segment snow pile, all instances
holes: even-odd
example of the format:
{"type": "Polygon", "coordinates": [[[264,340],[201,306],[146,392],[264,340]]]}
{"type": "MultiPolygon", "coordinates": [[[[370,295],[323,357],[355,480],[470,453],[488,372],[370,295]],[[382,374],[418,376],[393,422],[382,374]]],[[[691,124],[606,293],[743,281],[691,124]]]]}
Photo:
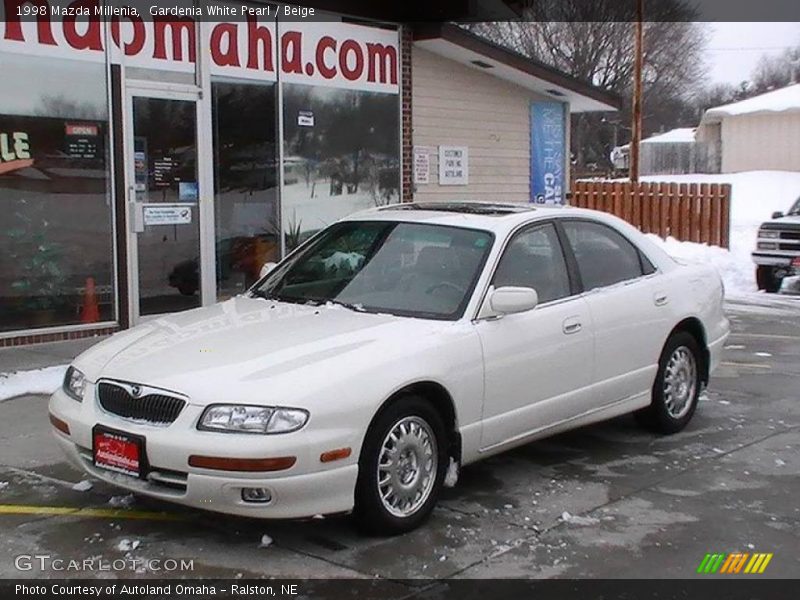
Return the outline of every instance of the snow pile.
{"type": "Polygon", "coordinates": [[[108,502],[109,505],[115,508],[129,508],[135,504],[135,498],[133,494],[127,494],[129,495],[116,496],[112,496],[108,502]]]}
{"type": "Polygon", "coordinates": [[[729,183],[732,187],[730,223],[730,251],[701,244],[668,240],[664,243],[669,253],[688,262],[698,261],[714,264],[720,272],[725,282],[727,296],[736,296],[757,291],[755,280],[755,267],[750,255],[755,248],[757,232],[761,223],[770,220],[773,212],[786,212],[800,195],[800,173],[783,171],[752,171],[730,174],[703,174],[643,176],[642,181],[655,182],[698,183],[729,183]]]}
{"type": "Polygon", "coordinates": [[[37,394],[49,395],[53,393],[62,383],[68,365],[60,365],[45,368],[7,373],[0,373],[0,402],[19,396],[37,394]]]}
{"type": "Polygon", "coordinates": [[[584,526],[594,525],[600,523],[600,519],[593,517],[574,515],[566,511],[564,511],[561,516],[562,522],[573,524],[573,525],[584,526]]]}
{"type": "Polygon", "coordinates": [[[74,484],[71,489],[75,491],[83,492],[91,490],[93,486],[91,482],[87,480],[83,480],[74,484]]]}
{"type": "Polygon", "coordinates": [[[800,84],[796,84],[769,92],[741,101],[713,108],[707,110],[703,118],[704,121],[713,120],[718,120],[723,117],[740,115],[773,112],[800,111],[800,84]]]}
{"type": "Polygon", "coordinates": [[[140,540],[131,540],[124,537],[116,546],[117,550],[121,552],[131,552],[137,549],[140,545],[140,540]]]}

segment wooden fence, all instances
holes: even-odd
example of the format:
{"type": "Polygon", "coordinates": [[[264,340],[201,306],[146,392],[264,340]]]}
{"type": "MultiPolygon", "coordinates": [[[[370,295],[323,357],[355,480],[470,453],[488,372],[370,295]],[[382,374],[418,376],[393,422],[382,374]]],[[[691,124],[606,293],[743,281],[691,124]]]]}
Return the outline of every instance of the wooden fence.
{"type": "Polygon", "coordinates": [[[575,181],[572,187],[570,205],[598,210],[613,214],[627,221],[645,233],[652,233],[664,238],[671,236],[679,240],[709,244],[729,248],[731,185],[727,184],[638,183],[599,181],[575,181]]]}

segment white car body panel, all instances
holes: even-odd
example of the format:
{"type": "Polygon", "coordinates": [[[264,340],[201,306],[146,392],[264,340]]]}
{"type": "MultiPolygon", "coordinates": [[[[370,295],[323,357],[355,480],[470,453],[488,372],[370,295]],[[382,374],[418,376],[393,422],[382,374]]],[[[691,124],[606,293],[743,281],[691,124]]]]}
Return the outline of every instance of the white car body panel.
{"type": "Polygon", "coordinates": [[[463,464],[552,433],[615,416],[647,405],[661,350],[672,328],[686,318],[696,319],[704,328],[712,371],[717,364],[730,326],[722,312],[722,282],[712,267],[679,264],[627,223],[603,213],[568,208],[525,211],[501,217],[418,210],[385,210],[361,212],[347,220],[397,220],[455,225],[493,231],[496,239],[463,316],[455,322],[356,312],[335,305],[314,307],[241,296],[216,305],[158,318],[106,339],[77,358],[73,364],[89,381],[81,403],[59,390],[51,397],[50,413],[70,426],[70,435],[54,432],[69,459],[92,475],[129,490],[204,509],[265,518],[301,517],[352,510],[359,454],[368,426],[380,407],[398,391],[423,381],[441,387],[452,399],[463,464]],[[564,217],[583,217],[608,224],[633,241],[658,269],[653,275],[538,306],[531,311],[495,319],[485,317],[486,292],[506,238],[527,222],[564,217]],[[144,481],[98,469],[91,464],[92,428],[98,424],[145,437],[147,458],[154,469],[185,474],[186,492],[178,493],[152,480],[144,481]],[[173,424],[164,426],[132,421],[104,412],[94,396],[99,379],[139,383],[185,395],[189,402],[173,424]],[[198,431],[197,424],[205,407],[214,403],[279,405],[306,409],[312,415],[303,429],[288,434],[266,435],[198,431]],[[296,464],[285,471],[270,473],[231,473],[187,466],[192,454],[242,458],[297,456],[296,464]],[[269,487],[274,499],[266,506],[241,501],[241,487],[269,487]],[[353,448],[348,459],[320,463],[320,453],[345,447],[353,448]],[[578,318],[583,328],[574,335],[564,334],[564,322],[578,318]],[[654,297],[667,294],[668,301],[656,307],[654,297]]]}

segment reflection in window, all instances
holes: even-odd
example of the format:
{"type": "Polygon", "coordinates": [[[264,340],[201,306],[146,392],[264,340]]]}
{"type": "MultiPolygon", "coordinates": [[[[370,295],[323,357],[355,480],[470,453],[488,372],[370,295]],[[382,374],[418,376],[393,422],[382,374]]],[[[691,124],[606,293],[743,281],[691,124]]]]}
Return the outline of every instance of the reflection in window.
{"type": "Polygon", "coordinates": [[[569,296],[570,290],[566,264],[557,234],[552,224],[547,224],[522,231],[513,238],[504,252],[495,274],[493,282],[494,287],[512,286],[529,287],[537,291],[540,304],[569,296]]]}
{"type": "Polygon", "coordinates": [[[242,292],[256,281],[263,263],[277,261],[280,253],[279,224],[277,208],[277,190],[275,85],[267,85],[212,83],[214,132],[216,260],[217,298],[223,299],[242,292]]]}
{"type": "Polygon", "coordinates": [[[641,277],[644,273],[638,250],[625,238],[619,233],[605,225],[586,221],[564,221],[564,230],[573,249],[578,266],[583,286],[586,291],[641,277]]]}
{"type": "Polygon", "coordinates": [[[399,164],[399,99],[397,95],[294,84],[286,84],[284,88],[284,185],[282,198],[284,234],[287,252],[317,231],[337,220],[356,211],[399,201],[400,181],[399,164]]]}
{"type": "Polygon", "coordinates": [[[0,202],[3,217],[0,221],[0,331],[114,320],[111,207],[109,197],[108,126],[105,64],[0,53],[3,90],[0,99],[0,202]]]}

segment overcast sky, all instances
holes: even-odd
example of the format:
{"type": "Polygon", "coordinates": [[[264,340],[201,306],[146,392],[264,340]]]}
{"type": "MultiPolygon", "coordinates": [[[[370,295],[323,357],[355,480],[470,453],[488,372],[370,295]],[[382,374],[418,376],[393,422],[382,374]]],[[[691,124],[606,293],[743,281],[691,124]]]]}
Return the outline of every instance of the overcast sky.
{"type": "Polygon", "coordinates": [[[726,82],[737,84],[743,80],[748,79],[759,58],[764,54],[780,54],[786,47],[800,45],[800,23],[768,23],[750,23],[744,22],[730,23],[719,22],[707,24],[711,33],[708,47],[709,83],[726,82]]]}

